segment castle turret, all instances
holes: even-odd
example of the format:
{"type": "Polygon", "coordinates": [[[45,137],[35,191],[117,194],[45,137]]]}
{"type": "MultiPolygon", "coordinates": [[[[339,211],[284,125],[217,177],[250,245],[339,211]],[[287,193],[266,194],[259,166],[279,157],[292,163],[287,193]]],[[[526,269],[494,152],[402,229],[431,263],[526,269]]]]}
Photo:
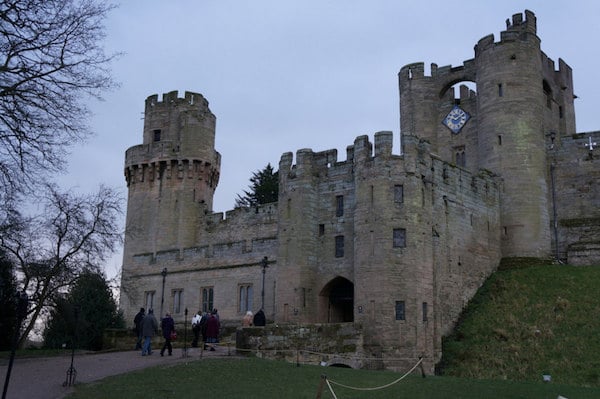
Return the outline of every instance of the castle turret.
{"type": "Polygon", "coordinates": [[[546,158],[544,120],[547,99],[544,93],[547,83],[544,79],[540,46],[540,40],[536,34],[536,19],[533,13],[526,11],[524,20],[522,14],[515,14],[507,24],[507,30],[502,32],[500,42],[494,42],[493,34],[481,39],[475,47],[475,60],[477,67],[478,115],[478,142],[481,168],[487,169],[501,176],[504,182],[501,200],[502,251],[504,257],[524,256],[543,257],[550,255],[550,222],[548,208],[549,191],[546,175],[546,158]]]}
{"type": "Polygon", "coordinates": [[[163,95],[161,102],[156,94],[146,99],[143,138],[143,144],[129,148],[126,153],[125,164],[125,175],[128,187],[128,200],[124,257],[124,269],[128,263],[128,257],[141,253],[154,254],[160,251],[186,248],[195,242],[199,218],[212,210],[213,197],[219,179],[220,167],[220,154],[214,150],[216,119],[208,107],[208,101],[199,93],[185,92],[184,98],[178,98],[177,90],[163,95]]]}
{"type": "Polygon", "coordinates": [[[559,60],[558,67],[541,51],[535,16],[531,11],[514,15],[507,23],[507,29],[501,32],[499,41],[495,43],[493,34],[482,38],[475,47],[475,59],[467,60],[459,67],[431,65],[431,76],[425,74],[423,63],[404,65],[399,74],[401,125],[402,135],[414,135],[429,142],[432,152],[444,160],[475,173],[480,169],[486,169],[501,177],[504,182],[501,203],[502,257],[546,257],[551,255],[549,176],[547,160],[548,148],[560,146],[561,138],[575,133],[572,74],[571,69],[563,60],[559,60]],[[460,96],[456,97],[452,87],[461,82],[460,96]],[[466,84],[472,85],[476,90],[471,90],[466,84]]]}

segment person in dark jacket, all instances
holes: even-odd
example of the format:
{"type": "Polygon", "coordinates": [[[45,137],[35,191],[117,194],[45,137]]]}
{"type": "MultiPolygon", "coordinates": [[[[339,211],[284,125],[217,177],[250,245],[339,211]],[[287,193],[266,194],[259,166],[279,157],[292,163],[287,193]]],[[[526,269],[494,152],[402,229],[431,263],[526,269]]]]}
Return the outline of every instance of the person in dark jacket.
{"type": "Polygon", "coordinates": [[[191,324],[194,337],[191,346],[193,347],[197,347],[199,339],[200,339],[201,323],[202,318],[203,318],[201,310],[199,310],[196,315],[192,318],[191,324]]]}
{"type": "Polygon", "coordinates": [[[260,309],[254,316],[253,322],[254,326],[265,326],[266,324],[266,318],[263,309],[260,309]]]}
{"type": "Polygon", "coordinates": [[[209,316],[210,316],[209,313],[204,313],[202,316],[200,323],[200,331],[202,339],[203,347],[205,349],[207,349],[206,343],[207,341],[207,328],[209,316]]]}
{"type": "Polygon", "coordinates": [[[162,319],[161,324],[162,333],[165,341],[161,350],[160,353],[161,356],[165,356],[164,355],[165,350],[168,350],[168,355],[171,356],[172,354],[171,333],[175,330],[175,326],[174,321],[170,314],[166,313],[165,317],[162,319]]]}
{"type": "Polygon", "coordinates": [[[153,313],[153,309],[149,309],[147,314],[144,317],[142,321],[142,333],[144,340],[142,350],[142,356],[151,355],[152,351],[151,344],[152,338],[158,331],[158,323],[153,313]]]}
{"type": "Polygon", "coordinates": [[[145,315],[145,309],[142,307],[139,312],[135,315],[134,319],[135,331],[137,338],[135,349],[136,350],[140,350],[142,347],[142,342],[143,338],[142,331],[142,321],[145,315]]]}

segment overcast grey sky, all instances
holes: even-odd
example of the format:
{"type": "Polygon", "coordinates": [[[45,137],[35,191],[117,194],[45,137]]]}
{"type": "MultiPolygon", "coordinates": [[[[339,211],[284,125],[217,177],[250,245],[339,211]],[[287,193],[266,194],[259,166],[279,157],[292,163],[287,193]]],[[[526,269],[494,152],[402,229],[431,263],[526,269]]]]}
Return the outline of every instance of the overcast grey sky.
{"type": "MultiPolygon", "coordinates": [[[[397,73],[403,65],[419,62],[458,66],[474,56],[473,48],[479,39],[492,33],[498,41],[506,19],[527,9],[535,13],[543,51],[557,63],[561,57],[573,68],[578,132],[600,130],[600,123],[595,119],[600,101],[598,70],[600,27],[600,3],[596,0],[572,1],[543,0],[527,1],[505,0],[439,0],[417,1],[391,0],[301,0],[237,0],[127,0],[111,13],[107,23],[107,52],[119,51],[125,55],[113,64],[114,77],[121,83],[121,88],[106,94],[104,102],[90,104],[95,114],[91,122],[96,134],[85,146],[73,148],[68,175],[61,179],[65,185],[86,193],[95,190],[100,183],[119,188],[127,198],[123,170],[125,149],[142,142],[144,100],[147,96],[177,90],[203,93],[217,119],[216,148],[222,155],[221,174],[213,209],[219,213],[232,209],[236,195],[247,188],[251,174],[270,163],[277,169],[281,153],[308,147],[316,151],[338,148],[338,160],[345,160],[345,149],[358,136],[390,129],[394,134],[394,152],[399,152],[399,99],[397,73]]],[[[106,267],[110,275],[120,267],[120,255],[106,267]]]]}

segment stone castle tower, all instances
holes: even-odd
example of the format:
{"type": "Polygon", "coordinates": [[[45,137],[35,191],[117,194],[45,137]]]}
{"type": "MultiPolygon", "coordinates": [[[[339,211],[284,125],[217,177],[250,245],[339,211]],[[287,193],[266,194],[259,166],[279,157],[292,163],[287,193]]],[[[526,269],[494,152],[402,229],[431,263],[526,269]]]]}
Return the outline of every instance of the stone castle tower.
{"type": "Polygon", "coordinates": [[[557,138],[574,135],[575,131],[572,73],[571,68],[560,59],[557,72],[552,61],[540,50],[540,40],[536,33],[536,18],[532,12],[526,11],[524,20],[522,14],[517,14],[507,21],[507,29],[501,33],[500,42],[494,42],[493,34],[482,38],[475,47],[475,58],[466,62],[460,67],[443,67],[431,66],[431,76],[424,76],[423,63],[407,65],[400,72],[401,129],[403,134],[414,134],[431,142],[433,151],[449,162],[454,162],[471,171],[486,169],[504,179],[501,202],[502,256],[507,257],[546,257],[550,255],[551,241],[551,193],[547,156],[551,136],[557,138]],[[459,131],[452,131],[440,123],[455,106],[466,112],[470,117],[459,131]],[[459,98],[455,99],[452,86],[458,82],[470,82],[476,86],[476,93],[465,86],[461,87],[459,98]]]}
{"type": "MultiPolygon", "coordinates": [[[[143,144],[127,150],[125,172],[129,193],[120,305],[130,320],[140,306],[171,311],[177,322],[184,322],[184,308],[192,311],[218,308],[223,324],[237,326],[245,311],[263,308],[269,320],[277,323],[260,344],[263,349],[275,342],[277,348],[311,336],[312,352],[347,353],[352,367],[379,367],[402,370],[422,356],[428,373],[441,358],[443,336],[451,331],[465,305],[503,258],[532,257],[584,264],[600,263],[600,168],[591,143],[600,141],[600,132],[575,134],[572,69],[560,59],[557,67],[541,50],[534,13],[514,14],[497,42],[491,34],[477,42],[474,58],[457,67],[432,65],[428,76],[422,63],[408,64],[399,71],[402,154],[392,154],[393,133],[375,132],[373,144],[366,135],[358,137],[346,149],[346,161],[337,160],[337,149],[318,152],[306,149],[280,156],[278,203],[212,214],[213,195],[219,178],[220,155],[214,150],[215,118],[201,94],[186,92],[183,99],[174,92],[147,98],[143,144]],[[338,334],[338,339],[319,339],[328,329],[338,334]]],[[[237,344],[256,345],[256,338],[243,338],[237,344]]]]}
{"type": "Polygon", "coordinates": [[[208,103],[201,94],[186,92],[184,98],[177,98],[177,91],[165,94],[161,102],[157,95],[146,98],[143,138],[143,144],[127,149],[125,163],[125,175],[129,191],[127,212],[128,242],[126,248],[128,255],[138,253],[155,253],[166,248],[184,248],[193,245],[196,239],[197,222],[204,213],[212,211],[213,196],[219,179],[220,167],[220,154],[214,150],[216,119],[208,107],[208,103]]]}

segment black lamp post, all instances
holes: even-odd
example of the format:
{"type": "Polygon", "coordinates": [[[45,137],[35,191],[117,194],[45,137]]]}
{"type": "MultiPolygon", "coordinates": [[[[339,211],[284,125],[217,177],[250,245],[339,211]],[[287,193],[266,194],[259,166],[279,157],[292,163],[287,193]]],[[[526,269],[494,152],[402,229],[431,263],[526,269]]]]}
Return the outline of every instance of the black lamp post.
{"type": "Polygon", "coordinates": [[[161,298],[160,315],[160,319],[162,319],[163,314],[164,294],[165,284],[165,280],[167,273],[167,268],[163,268],[162,272],[161,270],[162,280],[162,289],[161,298]]]}
{"type": "Polygon", "coordinates": [[[268,257],[266,256],[262,259],[261,263],[262,269],[262,280],[261,301],[261,309],[265,310],[264,309],[264,305],[265,289],[265,279],[266,269],[268,266],[268,257]]]}
{"type": "Polygon", "coordinates": [[[63,386],[72,386],[75,384],[75,380],[77,373],[76,369],[74,367],[74,356],[76,344],[77,333],[77,329],[79,313],[79,306],[75,305],[73,309],[74,318],[73,327],[72,344],[71,363],[69,369],[67,370],[65,383],[64,381],[63,386]]]}
{"type": "Polygon", "coordinates": [[[187,357],[187,324],[188,308],[186,307],[184,311],[184,316],[185,314],[184,321],[184,346],[182,354],[182,357],[187,357]]]}

